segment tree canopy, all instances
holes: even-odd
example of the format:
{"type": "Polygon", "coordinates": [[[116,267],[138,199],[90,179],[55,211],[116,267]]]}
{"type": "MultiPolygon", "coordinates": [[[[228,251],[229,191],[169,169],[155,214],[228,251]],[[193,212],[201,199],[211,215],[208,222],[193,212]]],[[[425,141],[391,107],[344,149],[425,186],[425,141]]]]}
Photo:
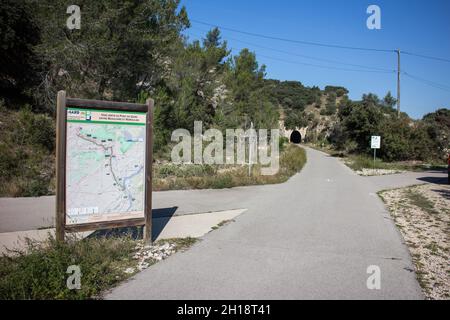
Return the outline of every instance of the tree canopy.
{"type": "Polygon", "coordinates": [[[54,116],[56,92],[65,89],[69,96],[98,99],[143,102],[149,97],[155,98],[155,149],[164,148],[170,140],[171,131],[178,128],[192,130],[194,121],[203,121],[205,127],[228,128],[249,128],[251,121],[256,128],[278,128],[281,113],[285,115],[285,125],[289,128],[305,127],[330,129],[329,141],[341,149],[350,144],[355,152],[368,152],[370,135],[380,134],[385,142],[380,156],[390,160],[400,160],[412,158],[441,157],[449,148],[449,110],[443,108],[415,122],[404,113],[398,118],[395,108],[396,100],[389,91],[383,99],[372,93],[365,94],[360,101],[350,101],[346,87],[328,85],[322,90],[316,86],[308,87],[297,81],[283,81],[266,79],[266,66],[259,63],[255,52],[245,48],[233,56],[218,27],[208,31],[201,40],[192,41],[182,32],[190,26],[188,14],[178,0],[81,0],[77,2],[81,9],[81,29],[69,30],[66,25],[68,3],[64,0],[3,0],[0,10],[0,36],[2,49],[0,53],[0,102],[10,109],[24,109],[29,107],[34,112],[54,116]],[[308,113],[311,105],[316,107],[315,113],[308,113]]]}

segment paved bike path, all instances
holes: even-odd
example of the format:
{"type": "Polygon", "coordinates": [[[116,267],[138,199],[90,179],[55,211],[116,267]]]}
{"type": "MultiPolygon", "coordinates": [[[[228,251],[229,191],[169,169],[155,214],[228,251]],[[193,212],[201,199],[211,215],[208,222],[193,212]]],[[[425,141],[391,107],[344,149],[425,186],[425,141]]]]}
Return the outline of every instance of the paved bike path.
{"type": "MultiPolygon", "coordinates": [[[[307,149],[308,161],[304,169],[285,184],[246,188],[238,188],[230,190],[228,201],[237,207],[244,206],[249,210],[237,218],[235,222],[207,235],[189,250],[175,255],[138,274],[131,280],[121,285],[106,295],[106,299],[421,299],[422,295],[414,274],[410,256],[401,236],[381,201],[374,192],[387,183],[357,176],[338,160],[318,151],[307,149]],[[369,276],[366,269],[373,264],[381,269],[381,290],[369,290],[366,283],[369,276]]],[[[408,177],[404,182],[414,182],[418,177],[408,177]]]]}

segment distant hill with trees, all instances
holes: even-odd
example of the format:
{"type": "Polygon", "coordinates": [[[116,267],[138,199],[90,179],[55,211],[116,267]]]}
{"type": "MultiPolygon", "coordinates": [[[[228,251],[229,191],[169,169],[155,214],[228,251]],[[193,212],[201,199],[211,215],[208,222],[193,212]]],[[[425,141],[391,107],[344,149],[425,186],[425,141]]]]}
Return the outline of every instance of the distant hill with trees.
{"type": "Polygon", "coordinates": [[[210,30],[201,41],[191,41],[182,34],[190,25],[188,14],[178,0],[144,0],[128,1],[114,0],[78,1],[82,14],[81,30],[67,30],[67,0],[3,0],[0,9],[0,37],[2,44],[0,56],[0,180],[4,185],[18,175],[23,182],[25,194],[47,194],[53,171],[55,99],[58,90],[65,90],[72,97],[141,102],[150,97],[155,98],[155,155],[165,152],[173,130],[179,128],[192,130],[194,121],[203,121],[205,127],[225,128],[248,128],[252,121],[256,128],[278,128],[280,115],[284,115],[285,126],[289,128],[309,127],[311,134],[306,137],[309,141],[332,143],[336,148],[352,152],[367,152],[371,134],[380,134],[384,140],[380,156],[387,160],[420,159],[443,159],[449,147],[449,110],[444,108],[425,116],[422,120],[412,120],[404,112],[398,119],[394,110],[395,100],[389,92],[383,100],[369,93],[359,101],[350,101],[347,88],[337,86],[317,87],[306,87],[301,82],[266,79],[265,66],[259,64],[255,53],[245,49],[232,56],[226,41],[217,28],[210,30]]]}

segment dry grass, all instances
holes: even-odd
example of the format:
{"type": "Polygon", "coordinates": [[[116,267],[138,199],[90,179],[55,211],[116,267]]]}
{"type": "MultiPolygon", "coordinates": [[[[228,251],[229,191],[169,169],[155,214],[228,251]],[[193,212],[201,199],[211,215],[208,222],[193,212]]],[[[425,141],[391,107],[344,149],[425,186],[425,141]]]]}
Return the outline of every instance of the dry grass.
{"type": "Polygon", "coordinates": [[[252,173],[249,177],[247,166],[232,166],[222,167],[202,165],[164,165],[161,167],[156,167],[153,184],[153,190],[157,191],[187,189],[219,189],[241,186],[271,184],[281,183],[286,181],[292,176],[301,170],[306,162],[306,150],[290,144],[281,154],[280,159],[280,169],[277,174],[265,176],[260,173],[261,167],[257,165],[252,167],[252,173]]]}

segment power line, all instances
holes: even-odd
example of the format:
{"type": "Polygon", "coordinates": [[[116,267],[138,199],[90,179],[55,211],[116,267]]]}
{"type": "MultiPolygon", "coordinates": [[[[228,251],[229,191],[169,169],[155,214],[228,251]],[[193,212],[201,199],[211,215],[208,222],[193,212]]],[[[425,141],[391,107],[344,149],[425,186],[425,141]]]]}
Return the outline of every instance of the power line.
{"type": "Polygon", "coordinates": [[[406,51],[402,51],[402,53],[408,55],[422,58],[427,59],[433,60],[446,62],[450,63],[450,60],[448,59],[436,57],[430,56],[419,54],[413,53],[406,51]]]}
{"type": "Polygon", "coordinates": [[[238,33],[261,38],[280,41],[292,43],[325,47],[343,49],[364,51],[381,52],[395,52],[395,50],[387,49],[368,48],[362,47],[345,46],[343,45],[330,44],[315,42],[299,40],[289,39],[255,33],[243,31],[231,28],[224,27],[219,25],[213,24],[208,23],[192,19],[189,21],[196,23],[212,27],[218,27],[218,28],[232,32],[238,33]]]}
{"type": "MultiPolygon", "coordinates": [[[[305,58],[333,63],[349,65],[370,70],[349,69],[298,62],[294,62],[272,57],[260,55],[269,59],[276,60],[288,63],[305,65],[308,66],[336,70],[362,72],[383,73],[398,72],[397,83],[397,89],[398,101],[397,99],[398,112],[400,112],[400,75],[403,74],[413,79],[424,83],[430,86],[446,91],[450,91],[450,88],[444,85],[409,74],[400,70],[400,57],[401,53],[412,56],[444,62],[450,62],[448,59],[430,56],[404,51],[389,49],[385,49],[360,47],[332,44],[299,40],[290,39],[272,36],[239,30],[205,22],[191,19],[192,22],[211,27],[216,27],[225,30],[237,33],[261,38],[299,44],[341,49],[365,51],[395,53],[398,55],[398,67],[395,71],[379,68],[353,64],[349,64],[342,62],[323,59],[292,53],[280,50],[253,44],[250,45],[259,47],[305,58]]],[[[244,41],[234,39],[237,41],[245,43],[244,41]]]]}
{"type": "MultiPolygon", "coordinates": [[[[290,39],[272,36],[264,35],[265,34],[254,33],[226,27],[197,20],[191,19],[192,22],[204,25],[211,27],[217,27],[221,29],[233,32],[261,38],[281,41],[300,44],[317,46],[335,48],[342,49],[355,50],[366,51],[383,52],[387,52],[392,53],[397,51],[393,49],[385,49],[373,48],[350,46],[340,45],[299,40],[290,39]]],[[[450,63],[450,59],[438,57],[415,53],[408,51],[402,51],[402,53],[407,55],[438,61],[450,63]]]]}
{"type": "Polygon", "coordinates": [[[387,73],[391,74],[395,72],[397,72],[392,70],[388,71],[368,70],[355,69],[345,68],[335,67],[322,65],[306,63],[295,61],[291,61],[283,59],[273,57],[264,55],[258,54],[259,57],[263,57],[269,59],[286,63],[302,65],[307,66],[320,68],[324,69],[337,70],[355,72],[376,73],[387,73]]]}
{"type": "Polygon", "coordinates": [[[413,75],[406,72],[403,72],[402,74],[412,79],[423,83],[435,88],[450,92],[450,86],[449,86],[442,84],[429,80],[413,75]]]}
{"type": "MultiPolygon", "coordinates": [[[[374,70],[366,70],[347,68],[336,67],[316,64],[302,62],[296,61],[291,61],[275,57],[265,55],[258,53],[258,57],[262,57],[268,59],[282,62],[286,63],[306,66],[319,68],[324,69],[332,70],[347,71],[351,72],[380,73],[394,73],[397,71],[393,70],[386,69],[374,70]]],[[[364,67],[365,68],[371,68],[366,66],[358,65],[353,65],[352,63],[352,66],[364,67]]],[[[244,43],[246,43],[242,41],[238,41],[244,43]]],[[[273,49],[277,51],[279,50],[273,49]]]]}
{"type": "MultiPolygon", "coordinates": [[[[240,40],[232,37],[227,36],[227,40],[228,39],[245,44],[260,48],[282,53],[293,56],[300,57],[313,60],[325,62],[339,64],[349,66],[374,70],[381,71],[392,72],[392,70],[385,68],[376,67],[372,66],[368,66],[357,64],[348,63],[340,61],[321,58],[314,57],[306,55],[291,52],[270,47],[260,45],[245,41],[240,40]]],[[[199,31],[208,32],[204,30],[199,28],[194,27],[192,28],[199,31]]]]}

